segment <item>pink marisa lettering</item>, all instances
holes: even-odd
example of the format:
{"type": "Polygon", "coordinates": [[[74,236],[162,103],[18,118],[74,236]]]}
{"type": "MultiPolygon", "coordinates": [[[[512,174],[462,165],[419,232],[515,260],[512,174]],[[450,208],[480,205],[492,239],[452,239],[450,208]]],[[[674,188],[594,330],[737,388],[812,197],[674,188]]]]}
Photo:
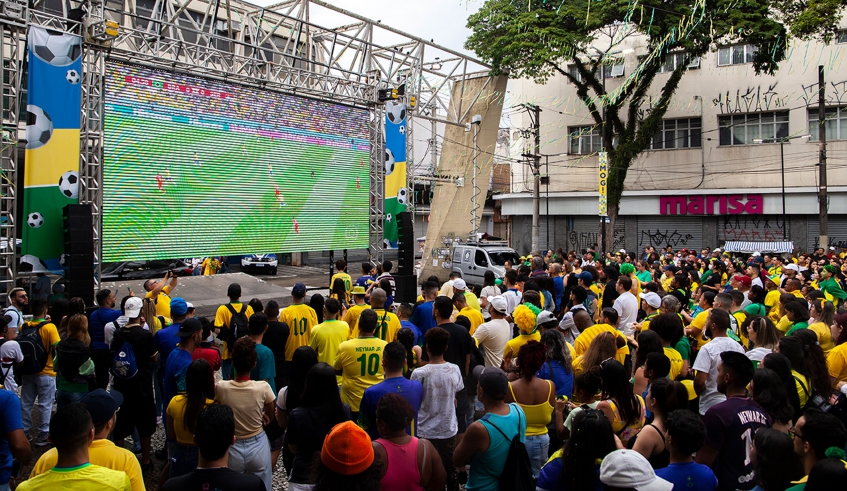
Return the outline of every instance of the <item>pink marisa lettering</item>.
{"type": "Polygon", "coordinates": [[[708,196],[698,195],[686,196],[668,196],[660,197],[660,215],[737,215],[741,214],[754,215],[759,215],[763,213],[763,195],[750,195],[724,195],[718,196],[712,195],[708,196]]]}

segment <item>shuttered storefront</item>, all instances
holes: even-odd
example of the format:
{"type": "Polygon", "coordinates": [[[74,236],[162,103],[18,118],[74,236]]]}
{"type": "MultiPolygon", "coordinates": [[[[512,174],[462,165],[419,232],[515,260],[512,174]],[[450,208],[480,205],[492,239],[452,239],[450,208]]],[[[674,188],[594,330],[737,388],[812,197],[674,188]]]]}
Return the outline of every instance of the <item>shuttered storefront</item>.
{"type": "MultiPolygon", "coordinates": [[[[847,245],[847,216],[841,215],[828,215],[828,234],[829,246],[833,246],[837,248],[847,245]]],[[[812,252],[819,244],[820,229],[818,217],[810,217],[807,222],[807,237],[806,252],[812,252]]],[[[802,244],[795,244],[795,246],[802,246],[802,244]]]]}
{"type": "Polygon", "coordinates": [[[716,226],[719,243],[730,241],[755,242],[780,242],[789,240],[786,225],[784,218],[776,215],[729,215],[716,217],[716,226]]]}
{"type": "Polygon", "coordinates": [[[670,245],[675,251],[685,248],[692,248],[699,251],[703,244],[703,225],[701,217],[680,217],[661,216],[657,217],[638,217],[638,245],[639,251],[649,245],[657,248],[664,248],[670,245]]]}
{"type": "MultiPolygon", "coordinates": [[[[599,216],[577,216],[567,218],[567,250],[581,251],[601,242],[599,216]]],[[[619,217],[616,223],[615,232],[615,238],[613,244],[613,250],[617,250],[625,248],[624,232],[625,230],[625,217],[619,217]]]]}

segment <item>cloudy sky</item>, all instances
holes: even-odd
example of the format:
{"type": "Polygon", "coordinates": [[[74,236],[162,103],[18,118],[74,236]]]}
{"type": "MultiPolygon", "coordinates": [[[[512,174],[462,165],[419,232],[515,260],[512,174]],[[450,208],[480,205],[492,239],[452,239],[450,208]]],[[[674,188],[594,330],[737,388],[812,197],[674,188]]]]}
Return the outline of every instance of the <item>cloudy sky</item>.
{"type": "MultiPolygon", "coordinates": [[[[438,44],[451,49],[473,55],[471,52],[464,50],[463,45],[470,33],[466,26],[467,17],[478,10],[483,3],[483,0],[405,0],[393,2],[382,0],[326,0],[331,4],[375,21],[380,20],[384,24],[424,39],[432,39],[438,44]]],[[[342,24],[349,20],[340,15],[315,6],[310,12],[313,23],[327,27],[334,27],[342,24]]],[[[278,2],[274,0],[252,0],[259,5],[267,5],[278,2]]]]}

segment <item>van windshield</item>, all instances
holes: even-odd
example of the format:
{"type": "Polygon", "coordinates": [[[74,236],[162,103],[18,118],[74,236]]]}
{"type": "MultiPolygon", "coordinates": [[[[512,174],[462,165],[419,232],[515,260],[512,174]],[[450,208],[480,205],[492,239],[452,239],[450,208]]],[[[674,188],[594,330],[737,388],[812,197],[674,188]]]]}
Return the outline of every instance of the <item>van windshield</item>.
{"type": "Polygon", "coordinates": [[[487,251],[490,258],[492,264],[498,266],[504,266],[506,261],[509,261],[512,265],[516,265],[521,261],[517,253],[510,251],[492,251],[487,251]]]}

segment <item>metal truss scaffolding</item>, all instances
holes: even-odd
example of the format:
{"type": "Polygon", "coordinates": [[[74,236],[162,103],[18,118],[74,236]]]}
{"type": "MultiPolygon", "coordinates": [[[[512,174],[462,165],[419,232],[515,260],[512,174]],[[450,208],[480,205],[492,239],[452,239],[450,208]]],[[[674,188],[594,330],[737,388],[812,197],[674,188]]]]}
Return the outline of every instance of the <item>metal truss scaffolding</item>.
{"type": "MultiPolygon", "coordinates": [[[[318,0],[291,0],[264,7],[237,0],[33,0],[17,39],[16,49],[22,49],[26,24],[86,33],[84,68],[80,173],[82,179],[81,202],[92,204],[95,214],[95,256],[99,268],[102,227],[103,84],[106,61],[125,62],[252,86],[258,88],[328,100],[368,109],[370,114],[370,220],[369,249],[374,260],[383,259],[384,167],[383,104],[377,100],[377,89],[407,85],[401,103],[416,97],[419,109],[407,112],[407,150],[408,186],[411,190],[415,156],[412,118],[419,115],[459,124],[468,123],[462,104],[450,104],[454,93],[468,98],[463,88],[466,80],[487,75],[490,67],[465,55],[318,0]],[[118,23],[118,36],[107,40],[90,35],[107,20],[118,23]],[[313,17],[324,22],[341,23],[338,27],[326,28],[312,21],[313,17]]],[[[16,119],[7,120],[4,110],[4,172],[15,172],[15,153],[6,151],[5,128],[23,128],[16,119]]],[[[5,209],[11,224],[16,218],[14,208],[5,209]]],[[[4,27],[4,42],[13,30],[4,27]]],[[[4,99],[8,85],[4,78],[4,99]]],[[[18,91],[7,91],[17,98],[18,91]]],[[[8,53],[4,46],[4,64],[8,53]]]]}

